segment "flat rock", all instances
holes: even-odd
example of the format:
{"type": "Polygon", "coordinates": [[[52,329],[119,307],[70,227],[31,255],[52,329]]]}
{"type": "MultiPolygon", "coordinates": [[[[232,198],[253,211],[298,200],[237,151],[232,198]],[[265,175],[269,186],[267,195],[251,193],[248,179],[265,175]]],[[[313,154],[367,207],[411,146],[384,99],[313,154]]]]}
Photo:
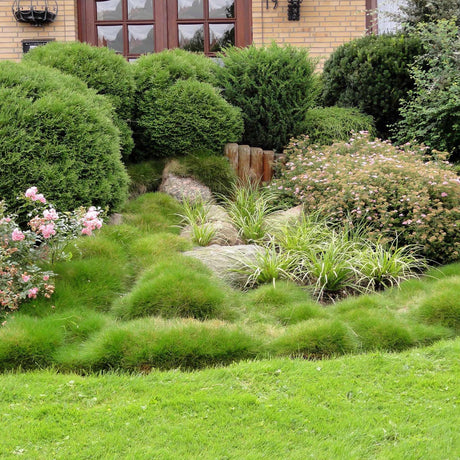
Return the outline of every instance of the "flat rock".
{"type": "Polygon", "coordinates": [[[212,194],[209,188],[192,178],[188,177],[180,177],[170,173],[164,174],[162,182],[160,186],[159,191],[169,195],[181,202],[185,199],[192,202],[199,197],[206,201],[212,201],[212,194]]]}
{"type": "Polygon", "coordinates": [[[261,247],[256,245],[244,245],[228,246],[212,245],[205,247],[197,247],[189,251],[182,253],[186,256],[193,257],[199,260],[211,270],[216,276],[234,287],[241,288],[245,286],[247,280],[247,276],[236,271],[242,267],[241,260],[250,260],[255,261],[257,253],[261,250],[261,247]]]}
{"type": "Polygon", "coordinates": [[[303,211],[303,207],[304,206],[300,205],[286,210],[281,211],[277,211],[273,213],[266,217],[265,223],[268,228],[278,228],[288,224],[297,222],[301,219],[303,211]]]}

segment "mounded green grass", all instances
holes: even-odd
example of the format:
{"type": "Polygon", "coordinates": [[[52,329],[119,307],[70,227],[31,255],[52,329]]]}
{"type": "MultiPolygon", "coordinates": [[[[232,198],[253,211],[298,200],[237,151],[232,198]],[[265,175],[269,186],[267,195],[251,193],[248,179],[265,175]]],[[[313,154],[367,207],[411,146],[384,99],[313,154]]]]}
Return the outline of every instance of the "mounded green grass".
{"type": "Polygon", "coordinates": [[[6,326],[0,328],[0,369],[6,369],[56,366],[62,369],[88,371],[119,368],[127,370],[139,369],[143,366],[165,368],[177,367],[195,368],[223,364],[250,356],[258,359],[276,355],[302,356],[314,359],[335,355],[373,351],[400,351],[410,347],[427,345],[441,339],[457,336],[459,328],[460,263],[430,270],[425,278],[405,280],[399,287],[376,294],[351,297],[334,304],[324,305],[316,302],[309,291],[288,281],[279,281],[245,292],[232,290],[213,277],[209,270],[197,260],[179,254],[191,245],[176,234],[176,204],[169,196],[159,193],[143,195],[127,204],[123,224],[115,226],[105,226],[92,237],[79,239],[71,260],[57,264],[56,292],[50,300],[38,299],[22,304],[21,309],[8,317],[6,326]],[[180,318],[199,319],[187,330],[180,318]],[[216,330],[216,319],[223,321],[216,330]],[[229,330],[229,336],[223,333],[224,328],[229,330]],[[243,352],[237,347],[240,339],[243,352]],[[188,331],[181,337],[182,329],[188,331]]]}
{"type": "Polygon", "coordinates": [[[428,348],[411,350],[396,354],[377,353],[313,362],[300,359],[276,359],[234,364],[229,367],[185,373],[175,371],[153,372],[148,375],[110,374],[84,377],[72,374],[57,374],[51,371],[0,375],[0,413],[7,429],[0,432],[1,459],[27,458],[32,460],[50,458],[89,459],[113,458],[160,459],[195,458],[205,459],[228,458],[260,459],[265,458],[302,459],[456,459],[460,450],[458,431],[459,413],[460,339],[440,342],[428,348]]]}

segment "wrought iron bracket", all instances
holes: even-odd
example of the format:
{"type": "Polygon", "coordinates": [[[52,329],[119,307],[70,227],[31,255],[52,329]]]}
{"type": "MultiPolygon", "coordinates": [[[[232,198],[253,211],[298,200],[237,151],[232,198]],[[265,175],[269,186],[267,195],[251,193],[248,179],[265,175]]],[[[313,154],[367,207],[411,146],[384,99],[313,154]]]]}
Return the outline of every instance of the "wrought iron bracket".
{"type": "Polygon", "coordinates": [[[300,4],[301,4],[303,0],[288,0],[288,20],[291,21],[299,21],[300,17],[300,4]]]}

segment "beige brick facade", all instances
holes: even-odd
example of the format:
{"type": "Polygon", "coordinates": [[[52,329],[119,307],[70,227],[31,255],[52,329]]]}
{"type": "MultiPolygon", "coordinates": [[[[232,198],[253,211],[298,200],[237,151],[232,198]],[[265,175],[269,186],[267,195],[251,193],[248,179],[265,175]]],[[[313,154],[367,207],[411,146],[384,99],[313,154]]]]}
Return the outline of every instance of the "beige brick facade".
{"type": "Polygon", "coordinates": [[[280,0],[277,8],[273,9],[274,3],[270,0],[268,2],[268,10],[266,0],[254,0],[252,5],[253,13],[253,40],[256,45],[268,45],[273,41],[279,44],[289,44],[299,47],[305,47],[311,49],[311,55],[320,58],[326,57],[338,46],[353,39],[364,35],[366,28],[365,10],[366,6],[366,0],[304,0],[300,7],[300,21],[287,21],[287,0],[280,0]]]}
{"type": "MultiPolygon", "coordinates": [[[[252,0],[252,30],[253,42],[257,45],[269,45],[273,40],[279,44],[290,44],[294,46],[310,48],[312,56],[323,58],[328,56],[337,46],[354,38],[361,36],[365,33],[365,10],[366,0],[304,0],[300,8],[300,21],[287,21],[287,0],[280,0],[277,8],[273,9],[274,3],[266,0],[252,0]]],[[[58,1],[59,12],[55,22],[42,28],[16,22],[12,14],[11,7],[13,1],[0,1],[0,59],[20,60],[22,56],[22,44],[23,40],[54,39],[60,41],[73,41],[78,40],[76,0],[62,0],[58,1]]]]}
{"type": "Polygon", "coordinates": [[[77,30],[76,0],[60,0],[58,3],[59,12],[54,23],[41,27],[35,27],[31,25],[18,23],[13,16],[11,7],[14,1],[0,1],[0,59],[16,60],[20,60],[23,54],[22,45],[23,40],[33,40],[54,39],[58,41],[75,41],[78,35],[77,30]]]}

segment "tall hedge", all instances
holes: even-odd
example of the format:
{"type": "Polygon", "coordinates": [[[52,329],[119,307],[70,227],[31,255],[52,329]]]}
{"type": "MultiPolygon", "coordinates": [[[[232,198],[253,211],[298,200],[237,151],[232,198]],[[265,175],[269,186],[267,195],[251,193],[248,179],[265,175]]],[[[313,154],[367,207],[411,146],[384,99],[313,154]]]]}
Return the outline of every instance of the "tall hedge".
{"type": "Polygon", "coordinates": [[[289,46],[279,46],[274,43],[268,47],[227,48],[221,56],[224,66],[217,68],[218,81],[226,100],[242,110],[244,121],[244,129],[243,142],[250,145],[270,149],[282,150],[292,136],[296,136],[302,133],[305,114],[314,104],[317,93],[317,79],[314,74],[315,62],[309,56],[307,51],[289,46]]]}
{"type": "Polygon", "coordinates": [[[13,211],[17,203],[15,199],[31,186],[35,186],[62,210],[69,210],[81,205],[93,205],[117,209],[126,198],[128,178],[120,157],[120,147],[118,133],[111,118],[112,106],[105,98],[96,94],[77,78],[63,74],[57,70],[30,63],[19,64],[5,61],[0,64],[0,199],[4,199],[13,211]]]}
{"type": "Polygon", "coordinates": [[[398,110],[401,101],[414,86],[410,76],[409,67],[422,51],[421,41],[416,38],[403,35],[371,35],[348,42],[336,49],[325,63],[323,73],[323,103],[327,106],[338,105],[344,107],[354,107],[374,117],[377,129],[382,137],[387,137],[389,133],[389,126],[393,124],[399,119],[398,110]]]}
{"type": "Polygon", "coordinates": [[[35,48],[24,56],[24,61],[37,63],[47,66],[56,68],[65,73],[76,76],[85,82],[89,87],[106,96],[114,106],[116,116],[114,120],[121,133],[121,144],[123,157],[127,158],[133,149],[134,143],[132,137],[131,125],[132,113],[134,106],[135,84],[131,65],[120,55],[105,47],[95,47],[81,42],[51,42],[44,46],[35,48]]]}

